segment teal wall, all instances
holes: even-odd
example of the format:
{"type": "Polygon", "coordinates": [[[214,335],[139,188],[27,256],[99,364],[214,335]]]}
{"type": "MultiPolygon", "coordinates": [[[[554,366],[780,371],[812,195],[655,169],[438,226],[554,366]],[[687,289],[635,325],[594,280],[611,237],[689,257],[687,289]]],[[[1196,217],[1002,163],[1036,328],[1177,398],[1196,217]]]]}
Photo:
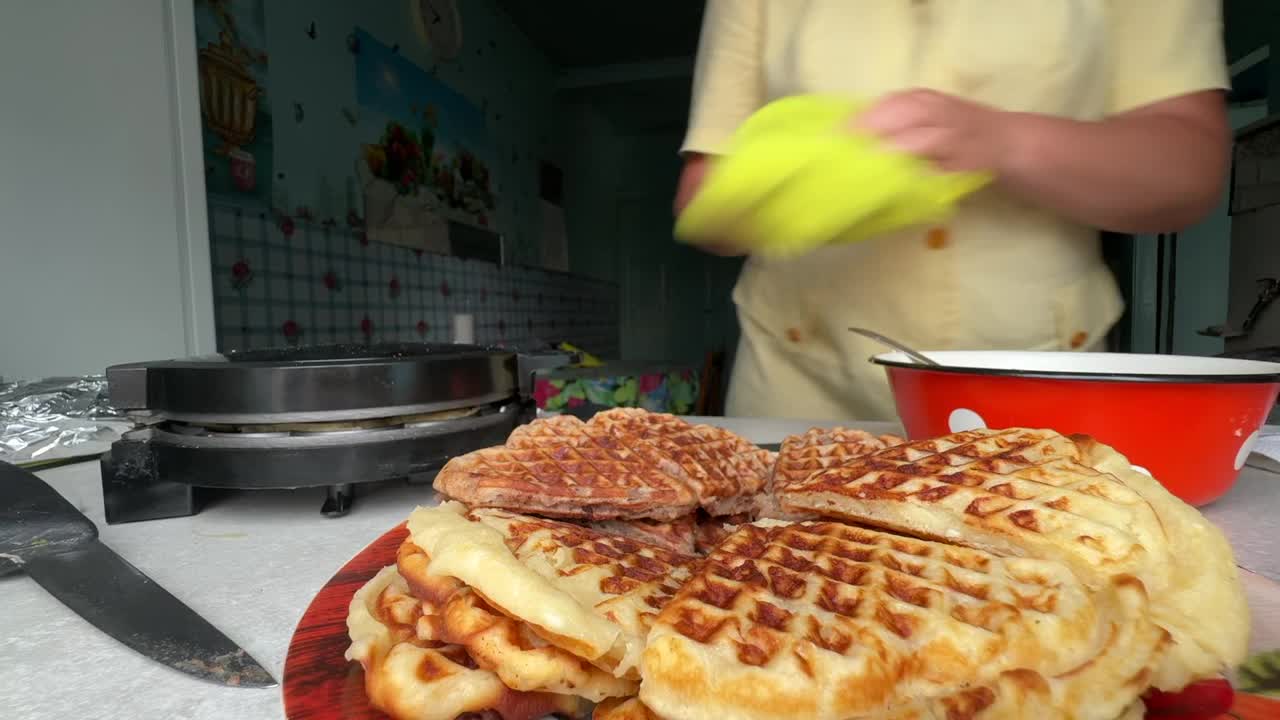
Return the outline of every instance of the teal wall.
{"type": "Polygon", "coordinates": [[[709,350],[733,350],[737,340],[737,323],[730,295],[742,261],[711,256],[674,241],[672,205],[681,162],[676,152],[683,138],[680,130],[647,131],[619,129],[587,96],[563,105],[565,136],[573,141],[566,153],[566,202],[572,272],[612,280],[621,284],[621,351],[627,361],[701,363],[709,350]]]}
{"type": "MultiPolygon", "coordinates": [[[[306,206],[316,218],[344,218],[349,210],[364,211],[355,173],[363,138],[345,114],[358,111],[354,62],[345,38],[359,27],[424,69],[435,68],[436,77],[483,110],[489,138],[499,160],[492,169],[498,204],[492,223],[504,236],[514,264],[538,264],[542,223],[538,186],[540,161],[549,161],[563,168],[565,217],[571,272],[620,284],[622,360],[700,363],[708,350],[733,349],[737,330],[729,294],[741,262],[708,256],[673,241],[671,204],[681,162],[676,154],[683,128],[626,125],[635,116],[654,117],[653,99],[636,92],[634,113],[620,108],[619,99],[630,91],[614,82],[594,96],[592,90],[557,93],[557,72],[546,56],[526,38],[494,0],[460,0],[464,43],[459,59],[438,65],[413,27],[409,1],[393,0],[360,4],[343,0],[271,0],[264,4],[269,66],[267,88],[272,107],[273,157],[270,180],[272,205],[290,211],[306,206]],[[295,104],[302,107],[301,121],[295,117],[295,104]],[[306,33],[314,21],[317,38],[306,33]]],[[[670,117],[684,118],[688,98],[678,93],[659,100],[670,117]]]]}
{"type": "MultiPolygon", "coordinates": [[[[345,38],[357,26],[389,45],[399,45],[401,55],[427,70],[437,64],[413,27],[410,3],[404,0],[357,3],[344,0],[272,0],[265,4],[269,59],[269,91],[273,104],[275,177],[271,179],[273,205],[284,208],[309,207],[317,217],[344,217],[352,204],[361,204],[355,188],[355,166],[361,142],[367,142],[343,115],[344,108],[357,111],[354,63],[345,38]],[[303,119],[295,121],[294,103],[302,105],[303,119]],[[305,32],[313,21],[316,27],[316,40],[305,32]]],[[[505,235],[513,262],[535,264],[539,256],[538,234],[542,226],[537,188],[539,161],[562,161],[555,103],[555,69],[491,0],[467,0],[458,3],[463,25],[463,49],[458,59],[437,65],[437,77],[484,111],[489,138],[499,160],[492,169],[499,202],[492,225],[505,235]]]]}

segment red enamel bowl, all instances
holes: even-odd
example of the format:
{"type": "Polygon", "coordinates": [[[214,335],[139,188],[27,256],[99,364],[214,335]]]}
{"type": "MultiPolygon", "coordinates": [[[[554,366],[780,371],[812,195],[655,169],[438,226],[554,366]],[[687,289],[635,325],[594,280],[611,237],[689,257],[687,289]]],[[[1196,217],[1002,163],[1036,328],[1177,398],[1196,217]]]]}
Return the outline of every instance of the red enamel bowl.
{"type": "Polygon", "coordinates": [[[1064,434],[1086,433],[1119,450],[1136,466],[1154,476],[1174,494],[1193,505],[1204,505],[1221,497],[1232,487],[1280,391],[1280,363],[1210,357],[1106,353],[984,351],[925,351],[938,367],[923,366],[899,351],[877,355],[871,361],[885,367],[900,418],[910,439],[927,438],[979,427],[1029,427],[1053,429],[1064,434]]]}

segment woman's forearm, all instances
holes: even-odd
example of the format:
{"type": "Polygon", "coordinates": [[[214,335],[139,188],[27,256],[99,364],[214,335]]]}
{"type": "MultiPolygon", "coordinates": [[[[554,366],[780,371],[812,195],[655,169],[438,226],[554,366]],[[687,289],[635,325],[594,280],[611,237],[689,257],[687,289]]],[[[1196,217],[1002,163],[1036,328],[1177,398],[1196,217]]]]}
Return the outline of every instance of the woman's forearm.
{"type": "Polygon", "coordinates": [[[1176,230],[1198,222],[1217,203],[1228,164],[1230,140],[1224,109],[1214,112],[1213,103],[1221,104],[1221,96],[1215,92],[1209,97],[1187,96],[1162,107],[1137,111],[1098,122],[1083,122],[1030,114],[1008,116],[1007,143],[997,169],[1000,185],[1015,195],[1083,224],[1117,232],[1146,233],[1176,230]]]}

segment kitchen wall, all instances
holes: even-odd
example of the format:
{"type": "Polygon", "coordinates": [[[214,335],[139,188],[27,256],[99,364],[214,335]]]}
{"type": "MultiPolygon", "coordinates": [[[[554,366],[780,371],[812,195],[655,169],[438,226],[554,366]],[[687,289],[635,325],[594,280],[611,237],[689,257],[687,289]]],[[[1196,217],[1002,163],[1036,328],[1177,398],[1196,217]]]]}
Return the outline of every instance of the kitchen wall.
{"type": "Polygon", "coordinates": [[[42,0],[38,2],[4,3],[0,11],[0,158],[0,335],[0,376],[9,379],[100,373],[109,364],[213,351],[214,338],[211,280],[205,225],[191,3],[148,0],[85,3],[78,0],[42,0]]]}
{"type": "MultiPolygon", "coordinates": [[[[210,158],[210,204],[219,348],[228,349],[278,344],[362,340],[449,340],[449,316],[460,311],[475,314],[478,341],[514,343],[567,339],[605,356],[618,354],[618,294],[615,277],[570,275],[541,269],[543,220],[539,181],[542,163],[564,166],[568,157],[578,158],[575,136],[560,125],[553,67],[490,0],[459,1],[463,40],[460,53],[452,59],[440,59],[414,28],[413,3],[397,1],[362,4],[333,0],[240,0],[234,3],[241,27],[262,29],[243,33],[251,64],[262,79],[260,136],[250,143],[256,165],[254,189],[239,192],[231,156],[210,158]],[[366,228],[362,146],[372,142],[356,60],[375,43],[417,66],[473,107],[483,127],[478,132],[496,201],[480,222],[501,234],[509,267],[463,260],[370,241],[366,228]],[[266,54],[264,63],[253,61],[257,50],[266,54]]],[[[216,38],[219,4],[196,0],[197,14],[216,38]]],[[[573,169],[595,163],[589,178],[610,171],[606,159],[578,161],[573,169]]],[[[584,190],[582,175],[569,171],[565,180],[584,190]]]]}
{"type": "Polygon", "coordinates": [[[263,210],[210,197],[210,230],[214,256],[218,347],[226,350],[284,345],[405,341],[452,342],[452,316],[458,314],[473,315],[476,341],[511,346],[538,345],[567,339],[603,357],[619,357],[619,292],[615,283],[534,268],[497,266],[490,263],[419,252],[400,246],[369,242],[358,229],[299,219],[283,226],[263,210]]]}
{"type": "Polygon", "coordinates": [[[688,96],[661,96],[660,101],[671,106],[662,113],[678,121],[667,127],[634,127],[626,122],[633,112],[658,113],[641,90],[631,93],[615,87],[596,93],[579,93],[563,105],[564,125],[577,144],[566,160],[566,200],[568,213],[571,269],[576,273],[617,281],[621,294],[621,356],[638,362],[669,361],[700,365],[709,351],[722,350],[733,353],[739,332],[730,295],[742,260],[713,256],[674,241],[672,205],[681,162],[676,152],[681,143],[688,96]],[[634,95],[634,104],[619,104],[616,96],[634,95]]]}

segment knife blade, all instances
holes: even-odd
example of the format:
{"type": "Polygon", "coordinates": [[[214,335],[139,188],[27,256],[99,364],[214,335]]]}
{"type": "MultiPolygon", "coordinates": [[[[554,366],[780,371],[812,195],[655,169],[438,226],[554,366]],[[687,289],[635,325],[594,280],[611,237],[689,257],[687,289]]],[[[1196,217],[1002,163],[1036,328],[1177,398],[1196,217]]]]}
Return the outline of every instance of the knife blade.
{"type": "Polygon", "coordinates": [[[54,597],[103,632],[150,659],[197,678],[226,685],[245,687],[271,687],[277,684],[268,671],[241,648],[192,610],[101,542],[94,524],[41,479],[25,470],[0,461],[0,557],[21,568],[54,597]]]}

